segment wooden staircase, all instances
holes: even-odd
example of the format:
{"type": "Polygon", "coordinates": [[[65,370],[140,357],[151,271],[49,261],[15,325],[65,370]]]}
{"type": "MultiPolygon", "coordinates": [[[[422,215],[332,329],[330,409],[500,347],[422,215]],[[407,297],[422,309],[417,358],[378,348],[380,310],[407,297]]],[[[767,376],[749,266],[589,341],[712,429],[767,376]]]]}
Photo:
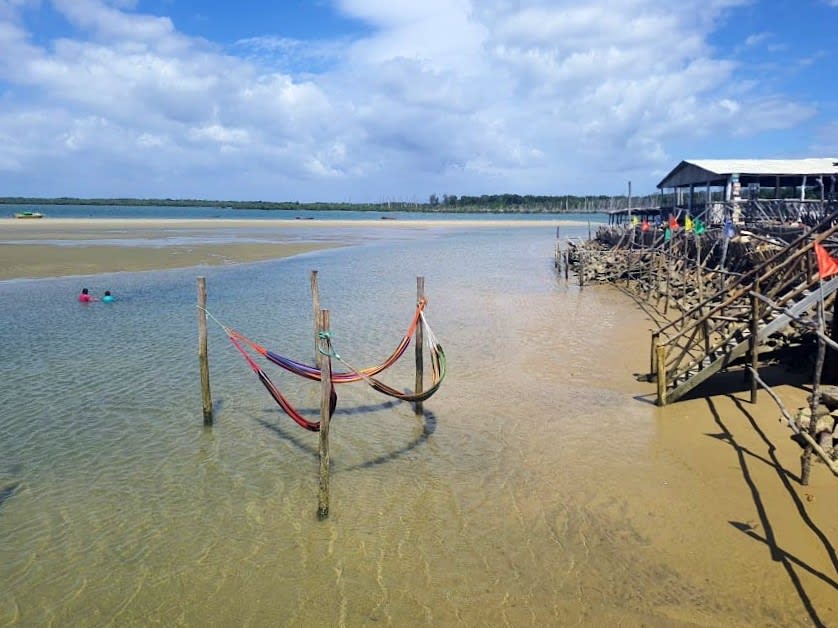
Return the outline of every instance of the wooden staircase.
{"type": "Polygon", "coordinates": [[[812,311],[820,300],[838,291],[838,276],[825,281],[821,290],[812,243],[821,241],[838,231],[838,225],[821,232],[805,234],[730,285],[725,286],[673,321],[652,333],[651,377],[657,380],[658,406],[676,401],[718,372],[744,356],[757,352],[770,336],[785,329],[794,319],[812,311]],[[765,297],[782,309],[769,307],[756,297],[757,293],[765,297]]]}

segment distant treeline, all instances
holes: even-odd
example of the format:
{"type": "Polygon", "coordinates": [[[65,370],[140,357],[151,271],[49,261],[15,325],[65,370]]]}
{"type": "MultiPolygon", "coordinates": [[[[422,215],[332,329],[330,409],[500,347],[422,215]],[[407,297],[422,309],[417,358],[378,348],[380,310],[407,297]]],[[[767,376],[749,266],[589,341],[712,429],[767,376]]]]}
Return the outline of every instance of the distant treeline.
{"type": "MultiPolygon", "coordinates": [[[[195,207],[207,207],[237,209],[312,211],[344,210],[385,212],[391,211],[444,212],[533,213],[594,213],[627,207],[627,196],[545,196],[506,194],[473,196],[441,195],[432,194],[426,203],[402,201],[387,201],[379,203],[323,202],[303,203],[292,201],[231,201],[192,199],[147,199],[127,198],[93,199],[64,197],[50,198],[0,197],[0,204],[40,205],[136,206],[195,207]]],[[[636,207],[656,201],[658,196],[632,198],[632,205],[636,207]]]]}

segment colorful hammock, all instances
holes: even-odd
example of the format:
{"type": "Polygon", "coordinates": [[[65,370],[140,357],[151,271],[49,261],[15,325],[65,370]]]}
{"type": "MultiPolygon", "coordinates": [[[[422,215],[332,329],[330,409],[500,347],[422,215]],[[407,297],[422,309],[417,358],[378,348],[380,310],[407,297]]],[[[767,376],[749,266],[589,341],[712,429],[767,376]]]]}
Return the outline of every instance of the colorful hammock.
{"type": "MultiPolygon", "coordinates": [[[[233,344],[243,356],[275,401],[286,414],[299,425],[307,430],[316,432],[320,430],[320,421],[310,421],[303,416],[291,405],[278,388],[264,371],[251,357],[241,345],[233,336],[228,334],[228,336],[233,344]]],[[[331,417],[336,409],[337,397],[334,385],[332,385],[330,393],[330,405],[329,416],[331,417]]]]}
{"type": "MultiPolygon", "coordinates": [[[[378,374],[396,363],[402,356],[408,347],[423,313],[426,301],[422,299],[418,304],[407,331],[392,354],[379,365],[358,370],[353,370],[346,372],[333,372],[330,377],[334,383],[351,383],[378,374]]],[[[285,357],[266,348],[235,330],[222,326],[231,340],[235,339],[244,343],[273,363],[293,373],[314,381],[319,381],[321,376],[319,368],[285,357]]]]}
{"type": "MultiPolygon", "coordinates": [[[[365,380],[376,390],[386,395],[408,402],[420,402],[426,400],[436,393],[445,377],[447,370],[447,364],[444,351],[427,322],[423,313],[425,301],[419,303],[407,332],[393,353],[383,362],[377,366],[363,369],[355,369],[330,348],[330,353],[325,356],[331,368],[331,357],[336,358],[349,368],[349,372],[331,372],[330,416],[334,413],[337,397],[334,385],[338,383],[347,383],[365,380]],[[420,321],[427,334],[431,353],[432,382],[428,389],[419,393],[404,393],[372,377],[394,364],[403,355],[411,340],[420,321]]],[[[221,324],[231,342],[242,355],[275,401],[286,414],[300,426],[311,431],[319,431],[321,422],[308,420],[296,410],[264,371],[253,359],[242,345],[242,342],[273,363],[289,371],[315,381],[321,381],[321,369],[280,355],[267,349],[236,331],[221,324]]]]}

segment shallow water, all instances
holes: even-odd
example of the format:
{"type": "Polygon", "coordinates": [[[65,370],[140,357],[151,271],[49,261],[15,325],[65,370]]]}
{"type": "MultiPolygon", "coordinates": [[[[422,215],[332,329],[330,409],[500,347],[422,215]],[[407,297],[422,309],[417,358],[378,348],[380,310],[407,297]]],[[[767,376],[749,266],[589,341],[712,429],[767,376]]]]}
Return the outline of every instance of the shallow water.
{"type": "MultiPolygon", "coordinates": [[[[0,506],[0,624],[41,625],[473,625],[790,625],[801,619],[782,595],[755,608],[739,591],[722,591],[675,560],[677,548],[658,545],[651,530],[647,515],[655,498],[631,493],[661,472],[654,455],[658,410],[633,396],[637,351],[615,352],[622,338],[647,327],[640,315],[616,290],[577,288],[558,279],[552,265],[555,227],[528,229],[434,230],[404,238],[259,264],[0,284],[0,487],[16,486],[0,506]],[[394,404],[362,384],[342,386],[331,430],[331,513],[326,521],[317,521],[318,435],[300,429],[278,409],[217,326],[210,327],[210,363],[217,424],[209,430],[201,425],[194,277],[207,276],[210,311],[219,319],[282,354],[311,362],[313,350],[309,271],[319,270],[322,307],[330,310],[335,350],[356,367],[373,364],[389,353],[403,334],[414,308],[417,275],[425,276],[429,321],[447,352],[449,377],[418,418],[408,404],[394,404]],[[118,303],[83,306],[73,300],[82,283],[95,291],[114,290],[118,303]]],[[[320,386],[265,367],[295,407],[317,417],[320,386]]],[[[413,387],[413,350],[381,378],[395,387],[413,387]]]]}

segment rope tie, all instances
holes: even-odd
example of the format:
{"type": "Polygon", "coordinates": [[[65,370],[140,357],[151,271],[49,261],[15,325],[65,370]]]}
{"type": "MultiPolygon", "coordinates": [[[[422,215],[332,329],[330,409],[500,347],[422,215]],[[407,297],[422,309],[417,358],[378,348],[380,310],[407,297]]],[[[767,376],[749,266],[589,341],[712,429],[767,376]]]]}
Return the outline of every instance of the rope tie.
{"type": "Polygon", "coordinates": [[[322,355],[340,360],[341,359],[337,352],[333,348],[331,344],[331,333],[327,331],[319,331],[318,336],[320,340],[325,340],[329,348],[328,352],[323,350],[318,347],[318,352],[322,355]]]}
{"type": "Polygon", "coordinates": [[[225,332],[229,334],[232,330],[228,327],[223,324],[210,312],[205,308],[197,304],[197,309],[202,310],[206,316],[210,318],[214,322],[220,326],[225,332]]]}

